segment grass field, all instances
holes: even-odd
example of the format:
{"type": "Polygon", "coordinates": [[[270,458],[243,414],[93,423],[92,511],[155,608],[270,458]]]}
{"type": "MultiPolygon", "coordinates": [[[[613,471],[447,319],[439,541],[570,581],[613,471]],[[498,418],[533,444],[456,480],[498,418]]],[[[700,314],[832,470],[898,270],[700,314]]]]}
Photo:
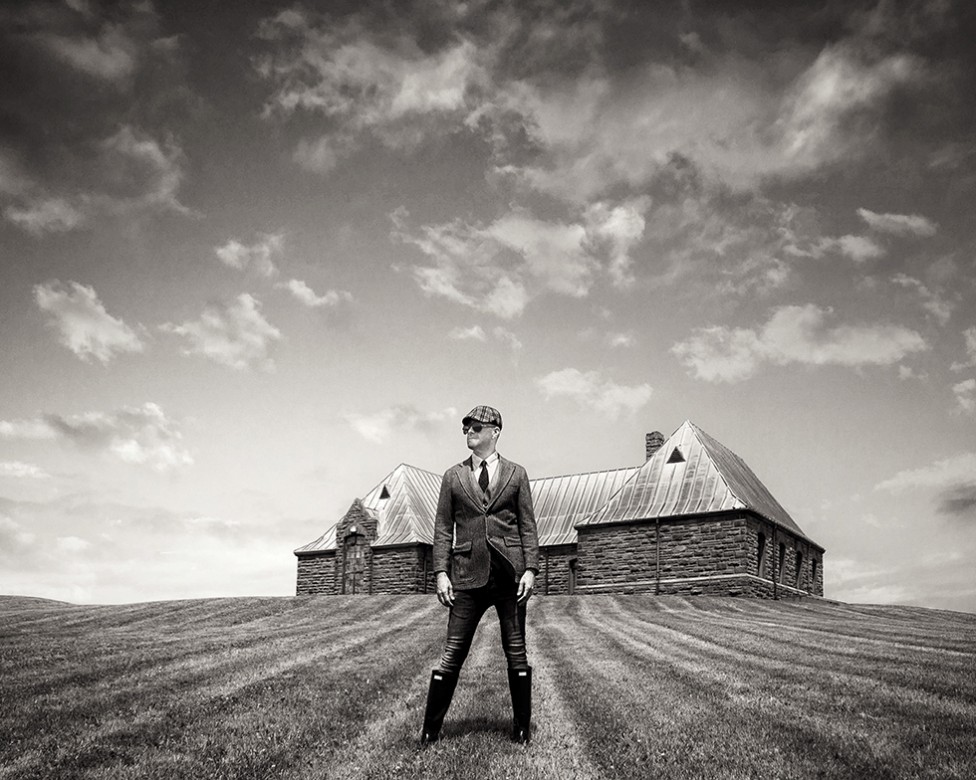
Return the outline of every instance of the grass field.
{"type": "Polygon", "coordinates": [[[535,681],[533,743],[526,748],[509,743],[510,705],[497,625],[489,613],[479,631],[439,744],[420,752],[416,749],[430,669],[439,655],[447,614],[433,596],[222,599],[113,606],[76,606],[16,597],[0,597],[0,778],[434,778],[976,778],[976,616],[912,608],[850,606],[825,602],[630,596],[539,597],[530,604],[528,636],[535,681]]]}

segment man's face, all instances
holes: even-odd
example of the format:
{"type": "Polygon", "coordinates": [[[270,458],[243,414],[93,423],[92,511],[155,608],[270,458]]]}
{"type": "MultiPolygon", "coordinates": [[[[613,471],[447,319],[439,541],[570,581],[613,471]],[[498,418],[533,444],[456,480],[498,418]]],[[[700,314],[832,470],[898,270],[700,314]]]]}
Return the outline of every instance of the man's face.
{"type": "Polygon", "coordinates": [[[473,450],[479,447],[479,445],[486,444],[492,440],[495,435],[496,427],[478,422],[474,422],[463,426],[462,430],[465,434],[468,448],[473,450]]]}

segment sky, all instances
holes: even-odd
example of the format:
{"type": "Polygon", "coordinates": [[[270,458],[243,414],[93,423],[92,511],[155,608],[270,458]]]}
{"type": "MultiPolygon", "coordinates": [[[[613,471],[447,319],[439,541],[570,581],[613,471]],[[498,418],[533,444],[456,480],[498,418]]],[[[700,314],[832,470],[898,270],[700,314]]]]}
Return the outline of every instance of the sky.
{"type": "Polygon", "coordinates": [[[213,3],[25,0],[0,6],[0,592],[87,603],[295,593],[296,547],[316,538],[401,461],[439,473],[466,456],[459,418],[478,403],[496,406],[505,417],[499,450],[538,477],[639,465],[649,430],[671,434],[687,418],[744,458],[808,536],[824,547],[825,596],[843,601],[976,611],[976,55],[976,6],[963,0],[705,3],[682,1],[213,3]]]}

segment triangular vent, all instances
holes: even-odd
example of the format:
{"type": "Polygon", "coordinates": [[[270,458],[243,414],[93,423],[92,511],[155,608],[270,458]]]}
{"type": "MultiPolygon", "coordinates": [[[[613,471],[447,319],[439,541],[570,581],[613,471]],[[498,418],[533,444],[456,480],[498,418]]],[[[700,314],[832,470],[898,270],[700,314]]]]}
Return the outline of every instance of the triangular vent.
{"type": "Polygon", "coordinates": [[[681,463],[686,461],[686,460],[679,447],[675,447],[667,461],[668,464],[681,463]]]}
{"type": "Polygon", "coordinates": [[[386,485],[384,485],[379,496],[380,500],[389,499],[390,497],[390,493],[386,485]]]}

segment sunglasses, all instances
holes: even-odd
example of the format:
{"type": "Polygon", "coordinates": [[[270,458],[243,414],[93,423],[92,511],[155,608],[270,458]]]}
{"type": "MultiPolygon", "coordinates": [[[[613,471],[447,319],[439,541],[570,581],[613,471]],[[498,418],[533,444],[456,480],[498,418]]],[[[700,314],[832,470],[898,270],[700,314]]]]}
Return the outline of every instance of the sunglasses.
{"type": "Polygon", "coordinates": [[[474,424],[470,425],[462,425],[462,433],[466,435],[470,430],[476,433],[480,433],[484,428],[489,427],[493,428],[497,426],[490,426],[479,424],[474,424]]]}

